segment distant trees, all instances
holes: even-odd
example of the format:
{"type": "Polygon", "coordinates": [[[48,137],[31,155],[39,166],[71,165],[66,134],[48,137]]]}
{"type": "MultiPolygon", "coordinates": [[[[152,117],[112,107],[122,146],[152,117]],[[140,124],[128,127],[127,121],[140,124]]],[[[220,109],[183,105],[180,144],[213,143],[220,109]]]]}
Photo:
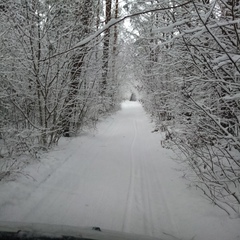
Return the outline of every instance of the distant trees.
{"type": "MultiPolygon", "coordinates": [[[[146,110],[150,112],[158,128],[166,132],[166,142],[173,148],[184,155],[187,170],[185,176],[191,180],[191,184],[201,189],[208,198],[213,203],[231,215],[239,215],[240,197],[240,137],[239,133],[240,97],[240,1],[217,0],[213,1],[192,1],[181,7],[175,7],[183,1],[169,1],[161,2],[156,0],[138,5],[145,9],[171,6],[177,8],[159,12],[150,13],[132,20],[135,28],[134,33],[138,36],[134,44],[136,57],[135,62],[137,75],[140,80],[139,87],[146,110]]],[[[131,11],[136,11],[133,6],[131,11]]]]}
{"type": "MultiPolygon", "coordinates": [[[[115,49],[114,58],[116,55],[118,30],[113,31],[106,29],[103,34],[85,43],[82,42],[111,20],[114,15],[111,5],[112,1],[89,0],[79,1],[62,0],[56,1],[25,0],[15,1],[1,1],[0,8],[0,48],[1,52],[0,61],[0,132],[2,140],[0,144],[0,155],[5,157],[26,152],[34,155],[39,148],[46,148],[56,143],[62,135],[69,136],[76,133],[85,126],[93,127],[101,114],[113,110],[119,101],[118,92],[119,83],[115,75],[107,74],[117,70],[118,66],[109,64],[113,57],[113,44],[115,49]],[[109,88],[104,87],[103,82],[108,82],[109,88]],[[80,47],[76,47],[79,42],[83,43],[80,47]],[[104,13],[103,6],[107,6],[104,13]],[[106,103],[108,107],[102,108],[106,103]],[[100,21],[105,17],[105,22],[100,21]]],[[[116,9],[116,13],[118,6],[116,1],[116,9]]]]}

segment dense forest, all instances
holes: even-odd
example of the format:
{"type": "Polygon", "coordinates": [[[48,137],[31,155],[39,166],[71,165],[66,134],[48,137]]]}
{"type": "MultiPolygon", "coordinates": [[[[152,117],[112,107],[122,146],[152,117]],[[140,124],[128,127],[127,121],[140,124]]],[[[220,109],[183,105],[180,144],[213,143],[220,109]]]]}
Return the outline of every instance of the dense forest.
{"type": "Polygon", "coordinates": [[[61,137],[74,136],[86,127],[94,128],[98,119],[117,109],[124,96],[123,85],[134,85],[137,96],[156,125],[156,131],[164,132],[165,139],[161,144],[176,151],[179,161],[182,165],[185,177],[189,180],[190,185],[199,188],[209,200],[230,215],[239,217],[240,211],[240,0],[148,0],[144,1],[136,0],[1,0],[0,8],[0,144],[1,176],[17,169],[19,156],[26,154],[36,157],[39,152],[56,144],[61,137]],[[130,26],[122,25],[125,19],[129,20],[130,26]]]}

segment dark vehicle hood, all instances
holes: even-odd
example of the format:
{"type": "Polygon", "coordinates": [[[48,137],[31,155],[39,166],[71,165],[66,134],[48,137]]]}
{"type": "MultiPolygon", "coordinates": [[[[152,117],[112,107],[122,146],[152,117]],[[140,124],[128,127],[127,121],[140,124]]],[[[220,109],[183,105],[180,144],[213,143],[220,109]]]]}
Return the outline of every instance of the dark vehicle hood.
{"type": "Polygon", "coordinates": [[[42,239],[46,240],[50,239],[54,240],[55,239],[69,239],[73,240],[77,239],[88,240],[164,240],[162,239],[149,237],[135,234],[131,234],[101,229],[98,227],[77,227],[62,225],[56,225],[37,223],[29,223],[7,222],[0,222],[0,239],[29,239],[33,240],[37,239],[42,240],[42,239]]]}

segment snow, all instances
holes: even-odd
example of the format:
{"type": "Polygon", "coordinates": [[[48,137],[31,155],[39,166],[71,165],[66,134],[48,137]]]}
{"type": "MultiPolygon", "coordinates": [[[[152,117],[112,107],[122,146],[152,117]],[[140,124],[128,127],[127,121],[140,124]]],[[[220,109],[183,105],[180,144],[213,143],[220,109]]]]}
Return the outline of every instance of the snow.
{"type": "Polygon", "coordinates": [[[189,21],[185,19],[184,20],[176,22],[177,23],[169,24],[168,26],[155,29],[154,32],[157,33],[167,33],[176,31],[174,29],[179,26],[184,24],[189,21]]]}
{"type": "Polygon", "coordinates": [[[83,40],[78,43],[77,44],[77,45],[73,47],[73,49],[76,48],[83,46],[90,42],[97,37],[102,33],[114,25],[124,20],[122,19],[111,19],[106,25],[99,30],[97,31],[93,34],[83,40]]]}
{"type": "Polygon", "coordinates": [[[240,219],[231,219],[222,211],[205,200],[196,189],[188,188],[179,168],[179,164],[173,160],[174,155],[170,150],[161,148],[161,134],[152,133],[153,127],[139,102],[126,102],[122,103],[122,110],[100,123],[97,132],[87,132],[78,137],[69,139],[63,139],[54,150],[46,154],[42,159],[27,167],[26,172],[34,177],[34,181],[20,176],[16,181],[0,183],[0,221],[53,224],[85,227],[98,226],[104,229],[115,231],[152,236],[168,240],[179,239],[210,240],[235,240],[240,239],[240,219]]]}
{"type": "Polygon", "coordinates": [[[232,62],[232,61],[236,63],[239,61],[240,61],[240,55],[238,54],[223,54],[223,55],[212,60],[212,62],[217,64],[218,65],[213,68],[216,69],[217,69],[223,66],[232,62]]]}
{"type": "Polygon", "coordinates": [[[237,93],[232,96],[228,95],[224,97],[223,98],[223,99],[228,100],[236,100],[240,99],[240,93],[237,93]]]}

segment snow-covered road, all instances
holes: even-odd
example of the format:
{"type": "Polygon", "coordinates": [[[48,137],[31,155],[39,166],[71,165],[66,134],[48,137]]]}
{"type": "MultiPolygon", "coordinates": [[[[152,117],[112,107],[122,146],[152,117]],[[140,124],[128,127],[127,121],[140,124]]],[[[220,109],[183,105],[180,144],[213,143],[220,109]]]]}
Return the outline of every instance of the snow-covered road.
{"type": "Polygon", "coordinates": [[[28,169],[29,173],[33,174],[31,168],[35,167],[36,181],[30,181],[23,178],[18,182],[3,183],[0,187],[0,221],[12,221],[60,224],[75,226],[97,226],[107,229],[141,234],[168,239],[174,239],[169,236],[174,236],[180,239],[211,240],[233,240],[240,239],[240,221],[228,219],[225,213],[212,206],[193,189],[187,188],[185,180],[181,178],[181,172],[177,171],[178,165],[171,159],[172,151],[161,148],[160,142],[161,138],[160,134],[152,133],[152,126],[141,105],[136,102],[124,102],[122,106],[122,110],[99,125],[97,133],[93,134],[89,133],[73,139],[66,146],[66,142],[47,155],[45,161],[36,164],[28,169]],[[53,160],[54,164],[47,163],[53,160]]]}

